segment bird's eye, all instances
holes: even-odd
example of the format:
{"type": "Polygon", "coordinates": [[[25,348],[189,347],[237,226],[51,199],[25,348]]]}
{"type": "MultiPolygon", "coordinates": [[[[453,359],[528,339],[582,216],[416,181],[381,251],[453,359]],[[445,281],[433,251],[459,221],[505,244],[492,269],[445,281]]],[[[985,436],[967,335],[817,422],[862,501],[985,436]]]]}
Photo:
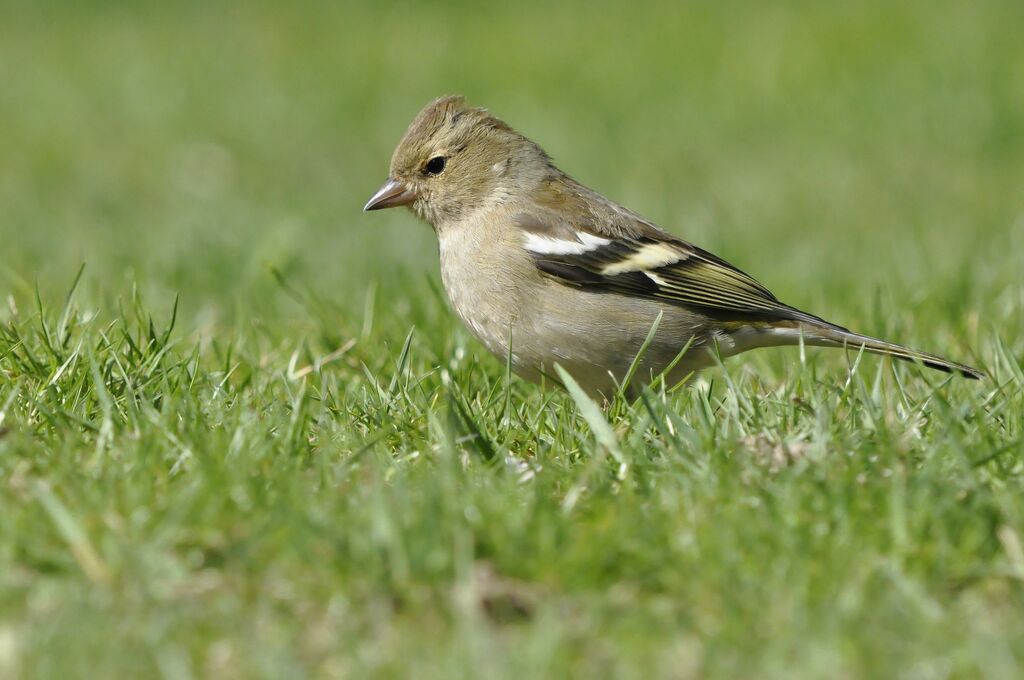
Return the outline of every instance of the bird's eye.
{"type": "Polygon", "coordinates": [[[424,171],[426,174],[435,176],[441,174],[444,170],[446,166],[447,158],[442,156],[438,156],[429,160],[424,167],[424,171]]]}

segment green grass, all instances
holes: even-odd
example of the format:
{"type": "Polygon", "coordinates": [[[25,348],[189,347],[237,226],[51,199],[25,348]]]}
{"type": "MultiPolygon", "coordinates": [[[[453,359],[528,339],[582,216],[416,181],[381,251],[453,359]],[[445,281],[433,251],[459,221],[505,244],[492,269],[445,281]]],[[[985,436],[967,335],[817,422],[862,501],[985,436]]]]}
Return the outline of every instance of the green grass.
{"type": "Polygon", "coordinates": [[[438,5],[359,3],[63,3],[7,2],[0,38],[0,678],[255,677],[1017,678],[1024,672],[1024,247],[1024,48],[1020,2],[593,4],[438,5]],[[513,379],[451,316],[439,287],[432,233],[406,213],[360,214],[409,118],[431,97],[461,91],[541,141],[569,173],[758,276],[784,300],[856,329],[985,367],[992,379],[979,384],[872,357],[824,351],[767,350],[731,360],[675,392],[654,386],[639,401],[596,405],[513,379]]]}

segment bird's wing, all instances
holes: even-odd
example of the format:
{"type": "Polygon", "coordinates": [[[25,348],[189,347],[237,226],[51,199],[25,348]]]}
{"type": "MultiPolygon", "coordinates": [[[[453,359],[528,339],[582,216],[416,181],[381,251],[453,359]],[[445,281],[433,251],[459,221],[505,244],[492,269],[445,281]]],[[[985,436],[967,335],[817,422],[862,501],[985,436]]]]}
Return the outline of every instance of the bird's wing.
{"type": "Polygon", "coordinates": [[[797,321],[825,325],[823,320],[782,303],[767,289],[746,273],[708,252],[662,231],[633,214],[616,206],[613,215],[606,212],[601,217],[614,219],[614,224],[588,228],[557,221],[556,213],[523,213],[516,220],[523,229],[523,246],[542,273],[565,284],[597,292],[607,292],[656,300],[688,308],[723,321],[797,321]]]}

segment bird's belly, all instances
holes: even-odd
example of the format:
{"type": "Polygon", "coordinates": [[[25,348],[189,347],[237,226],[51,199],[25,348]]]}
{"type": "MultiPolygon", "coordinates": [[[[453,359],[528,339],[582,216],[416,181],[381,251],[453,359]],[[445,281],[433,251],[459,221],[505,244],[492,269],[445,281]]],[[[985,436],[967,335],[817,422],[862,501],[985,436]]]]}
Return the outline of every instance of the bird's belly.
{"type": "MultiPolygon", "coordinates": [[[[658,308],[623,296],[621,314],[608,315],[607,295],[595,309],[590,294],[575,290],[573,295],[559,302],[560,295],[537,291],[514,309],[500,309],[476,304],[464,293],[450,296],[456,312],[475,336],[502,361],[510,359],[514,370],[519,376],[534,382],[557,382],[556,364],[566,369],[589,394],[610,396],[622,382],[642,347],[658,314],[658,308]]],[[[663,317],[651,344],[646,349],[635,374],[636,382],[645,382],[658,375],[671,364],[699,329],[692,328],[670,310],[667,318],[663,317]]],[[[695,346],[688,351],[673,370],[670,379],[685,377],[689,372],[712,364],[711,356],[702,348],[695,346]]],[[[563,292],[561,284],[554,284],[556,293],[563,292]]],[[[697,336],[695,345],[702,345],[702,338],[697,336]]]]}
{"type": "MultiPolygon", "coordinates": [[[[641,301],[620,296],[622,307],[609,314],[608,295],[603,295],[598,309],[591,308],[587,297],[580,298],[577,290],[576,305],[534,320],[536,324],[535,341],[522,349],[523,358],[543,367],[542,371],[551,374],[555,362],[566,369],[589,394],[610,396],[627,376],[658,316],[659,308],[641,301]]],[[[693,327],[672,309],[661,320],[651,342],[643,352],[634,375],[636,384],[645,384],[679,359],[668,380],[679,379],[714,362],[712,358],[703,348],[702,330],[693,327]],[[681,358],[680,353],[689,342],[691,346],[681,358]]]]}

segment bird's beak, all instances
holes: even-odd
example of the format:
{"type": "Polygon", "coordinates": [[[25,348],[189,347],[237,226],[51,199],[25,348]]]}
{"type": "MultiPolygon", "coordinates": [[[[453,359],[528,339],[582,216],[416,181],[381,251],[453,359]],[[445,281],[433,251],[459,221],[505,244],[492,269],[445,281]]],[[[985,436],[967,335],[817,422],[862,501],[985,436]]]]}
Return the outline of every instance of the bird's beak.
{"type": "Polygon", "coordinates": [[[402,182],[389,178],[384,184],[369,200],[364,207],[364,211],[369,211],[408,205],[412,203],[415,199],[415,195],[413,191],[402,182]]]}

